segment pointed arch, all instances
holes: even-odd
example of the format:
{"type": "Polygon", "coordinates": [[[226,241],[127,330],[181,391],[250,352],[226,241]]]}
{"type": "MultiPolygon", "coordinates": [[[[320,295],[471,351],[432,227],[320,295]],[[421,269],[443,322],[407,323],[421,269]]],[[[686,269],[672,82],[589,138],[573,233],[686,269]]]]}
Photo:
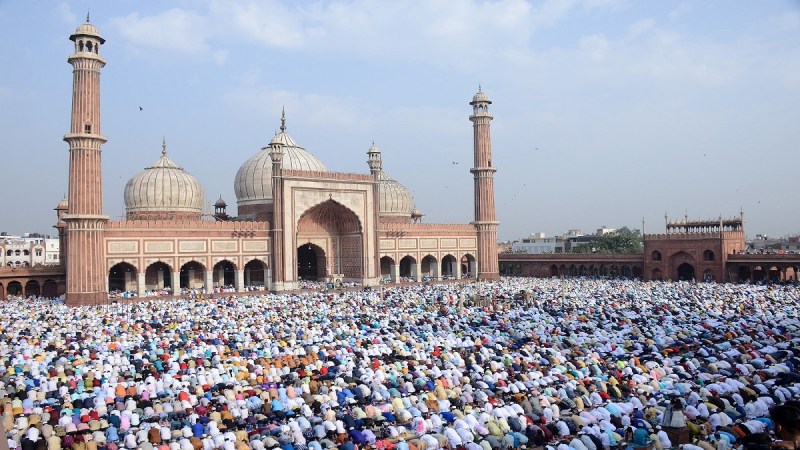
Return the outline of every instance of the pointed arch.
{"type": "Polygon", "coordinates": [[[181,289],[196,289],[203,288],[205,283],[205,273],[206,269],[204,265],[193,259],[182,265],[179,274],[179,285],[181,289]]]}
{"type": "Polygon", "coordinates": [[[401,258],[399,266],[401,281],[416,281],[417,265],[417,261],[412,255],[406,255],[401,258]]]}
{"type": "Polygon", "coordinates": [[[471,253],[467,253],[462,256],[461,261],[461,268],[462,278],[467,278],[474,279],[477,274],[477,269],[476,258],[471,253]]]}
{"type": "Polygon", "coordinates": [[[309,208],[301,214],[297,222],[296,242],[298,250],[304,245],[316,245],[321,251],[316,251],[317,255],[323,255],[323,259],[318,261],[318,274],[341,274],[347,279],[360,279],[364,274],[363,239],[363,224],[355,212],[337,201],[330,199],[317,204],[309,208]]]}
{"type": "Polygon", "coordinates": [[[157,261],[150,264],[145,271],[145,284],[144,289],[147,291],[153,291],[172,290],[173,286],[173,268],[168,264],[162,261],[157,261]]]}
{"type": "Polygon", "coordinates": [[[120,262],[110,268],[108,274],[108,288],[109,294],[115,293],[130,292],[137,291],[137,277],[138,271],[133,265],[127,262],[120,262]]]}
{"type": "Polygon", "coordinates": [[[457,261],[455,257],[451,254],[447,254],[441,259],[441,264],[440,273],[443,280],[445,277],[449,279],[458,277],[457,276],[458,269],[456,265],[457,261]]]}
{"type": "Polygon", "coordinates": [[[380,258],[380,269],[381,279],[384,280],[396,281],[393,274],[396,263],[394,259],[390,256],[386,255],[380,258]]]}
{"type": "Polygon", "coordinates": [[[438,270],[438,262],[437,258],[430,254],[428,254],[422,258],[421,263],[421,275],[431,279],[435,279],[439,277],[438,270]]]}
{"type": "Polygon", "coordinates": [[[229,287],[234,286],[236,282],[235,280],[237,267],[235,263],[227,259],[224,259],[214,264],[212,271],[212,282],[214,287],[229,287]]]}
{"type": "Polygon", "coordinates": [[[264,261],[257,259],[252,259],[245,263],[244,268],[244,278],[245,288],[256,290],[262,290],[268,288],[267,283],[268,275],[267,277],[268,266],[264,261]]]}

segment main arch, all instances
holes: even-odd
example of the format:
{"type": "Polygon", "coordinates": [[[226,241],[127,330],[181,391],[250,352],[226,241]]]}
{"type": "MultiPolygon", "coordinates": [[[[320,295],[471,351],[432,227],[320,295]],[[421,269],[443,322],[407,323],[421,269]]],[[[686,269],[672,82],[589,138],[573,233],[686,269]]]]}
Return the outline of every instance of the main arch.
{"type": "Polygon", "coordinates": [[[338,274],[347,280],[362,281],[364,274],[364,234],[361,222],[354,212],[337,201],[331,199],[318,204],[305,211],[300,217],[297,223],[296,254],[297,267],[295,269],[295,280],[301,277],[299,264],[303,262],[309,267],[303,267],[303,277],[310,278],[315,271],[318,279],[338,274]]]}

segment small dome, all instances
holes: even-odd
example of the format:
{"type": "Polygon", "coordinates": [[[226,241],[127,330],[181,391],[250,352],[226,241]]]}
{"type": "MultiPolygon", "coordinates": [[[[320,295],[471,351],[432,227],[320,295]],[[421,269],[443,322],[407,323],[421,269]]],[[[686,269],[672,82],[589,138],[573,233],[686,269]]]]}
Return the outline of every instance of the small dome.
{"type": "Polygon", "coordinates": [[[223,200],[221,196],[220,196],[218,200],[215,202],[214,206],[217,208],[223,208],[227,207],[227,205],[225,201],[223,200]]]}
{"type": "Polygon", "coordinates": [[[384,216],[400,216],[406,218],[410,218],[413,208],[413,195],[401,184],[387,175],[385,172],[381,171],[379,175],[379,190],[380,200],[379,215],[384,216]]]}
{"type": "Polygon", "coordinates": [[[491,102],[488,97],[479,87],[479,91],[474,95],[471,103],[469,104],[474,104],[480,102],[490,103],[491,105],[491,102]]]}
{"type": "Polygon", "coordinates": [[[175,164],[167,156],[165,144],[161,157],[150,166],[129,180],[125,187],[124,196],[127,216],[129,220],[148,219],[188,219],[199,220],[205,199],[202,187],[196,178],[175,164]]]}
{"type": "MultiPolygon", "coordinates": [[[[272,192],[272,160],[270,156],[270,147],[266,146],[250,158],[239,168],[234,181],[234,188],[239,206],[271,203],[273,199],[272,192]]],[[[271,144],[281,144],[283,148],[282,168],[287,169],[326,172],[328,171],[322,162],[296,143],[285,130],[285,117],[280,132],[273,137],[271,144]]]]}
{"type": "Polygon", "coordinates": [[[70,39],[74,41],[78,36],[87,36],[97,38],[102,43],[106,42],[101,36],[98,30],[94,25],[89,22],[89,19],[87,15],[87,20],[83,23],[78,26],[74,34],[70,36],[70,39]]]}
{"type": "Polygon", "coordinates": [[[68,208],[68,201],[66,197],[63,197],[62,199],[57,205],[55,209],[56,210],[67,210],[68,208]]]}
{"type": "Polygon", "coordinates": [[[412,219],[418,219],[422,217],[423,217],[423,213],[417,208],[416,207],[412,210],[411,215],[412,219]]]}

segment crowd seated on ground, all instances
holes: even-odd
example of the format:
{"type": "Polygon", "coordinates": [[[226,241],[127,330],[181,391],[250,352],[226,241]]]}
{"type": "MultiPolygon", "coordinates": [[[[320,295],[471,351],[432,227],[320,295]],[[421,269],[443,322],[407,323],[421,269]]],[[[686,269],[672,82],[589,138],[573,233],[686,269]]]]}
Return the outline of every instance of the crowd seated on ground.
{"type": "Polygon", "coordinates": [[[495,450],[539,448],[555,450],[667,449],[704,450],[754,449],[777,438],[786,450],[800,438],[800,325],[797,287],[617,280],[505,278],[497,282],[401,286],[369,291],[310,291],[293,294],[234,294],[69,308],[56,299],[14,299],[0,305],[0,400],[8,445],[11,449],[144,450],[268,449],[495,450]]]}

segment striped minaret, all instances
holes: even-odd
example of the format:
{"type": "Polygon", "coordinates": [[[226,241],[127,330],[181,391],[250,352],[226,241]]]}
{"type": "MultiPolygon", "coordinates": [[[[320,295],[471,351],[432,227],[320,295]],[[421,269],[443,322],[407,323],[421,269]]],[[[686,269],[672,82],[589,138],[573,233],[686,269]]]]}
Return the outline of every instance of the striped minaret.
{"type": "Polygon", "coordinates": [[[68,211],[62,217],[66,225],[67,252],[66,257],[67,284],[66,289],[66,303],[70,305],[93,304],[107,301],[107,271],[104,261],[104,229],[109,218],[103,214],[101,148],[107,139],[100,134],[100,72],[106,62],[99,54],[100,47],[105,41],[90,22],[87,14],[87,21],[79,26],[70,37],[75,46],[75,52],[67,60],[73,67],[73,81],[71,127],[64,139],[69,145],[70,158],[69,171],[68,211]]]}
{"type": "Polygon", "coordinates": [[[473,113],[469,120],[473,122],[474,136],[474,167],[470,170],[474,177],[474,195],[475,219],[473,223],[477,231],[478,250],[477,261],[477,280],[499,280],[497,245],[497,227],[500,222],[496,222],[493,179],[496,169],[492,166],[491,147],[490,122],[493,118],[488,109],[491,102],[486,94],[479,89],[470,103],[473,107],[473,113]]]}

